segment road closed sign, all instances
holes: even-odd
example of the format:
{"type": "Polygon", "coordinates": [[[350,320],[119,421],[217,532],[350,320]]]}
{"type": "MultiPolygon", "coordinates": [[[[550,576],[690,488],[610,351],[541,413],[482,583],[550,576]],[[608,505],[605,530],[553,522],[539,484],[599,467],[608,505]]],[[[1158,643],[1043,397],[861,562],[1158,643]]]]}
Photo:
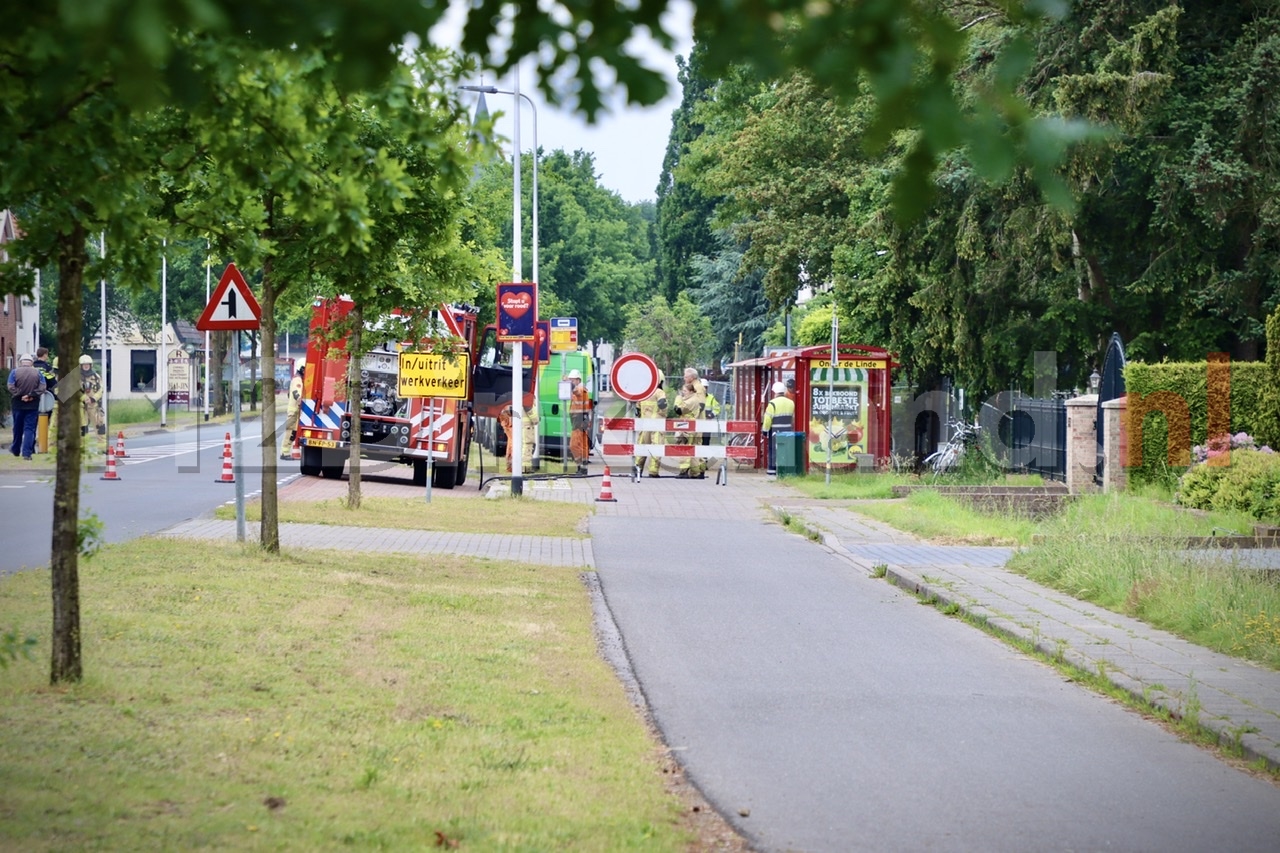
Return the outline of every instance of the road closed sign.
{"type": "Polygon", "coordinates": [[[616,359],[610,373],[611,386],[615,394],[630,402],[639,402],[649,397],[658,386],[658,369],[652,359],[646,355],[632,352],[624,354],[616,359]]]}
{"type": "Polygon", "coordinates": [[[467,353],[447,353],[443,354],[412,352],[401,352],[399,358],[398,395],[402,397],[436,397],[458,399],[467,399],[469,395],[470,359],[467,353]]]}

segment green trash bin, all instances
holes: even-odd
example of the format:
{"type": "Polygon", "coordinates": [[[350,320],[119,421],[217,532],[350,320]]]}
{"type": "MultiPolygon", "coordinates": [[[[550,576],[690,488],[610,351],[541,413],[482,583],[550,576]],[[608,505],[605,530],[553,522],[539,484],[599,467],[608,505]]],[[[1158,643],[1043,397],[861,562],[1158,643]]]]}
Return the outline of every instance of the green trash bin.
{"type": "Polygon", "coordinates": [[[776,468],[778,477],[799,476],[804,473],[803,444],[805,433],[801,432],[776,432],[774,435],[776,468]]]}

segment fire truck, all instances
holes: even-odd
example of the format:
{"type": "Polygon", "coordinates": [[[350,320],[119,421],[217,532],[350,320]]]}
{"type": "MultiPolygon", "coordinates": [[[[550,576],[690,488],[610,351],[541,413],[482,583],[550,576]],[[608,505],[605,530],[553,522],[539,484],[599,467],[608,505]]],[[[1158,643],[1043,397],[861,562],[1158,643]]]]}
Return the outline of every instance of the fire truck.
{"type": "MultiPolygon", "coordinates": [[[[482,339],[477,334],[477,311],[469,306],[440,306],[421,318],[401,310],[366,327],[362,339],[372,345],[360,355],[359,388],[347,393],[349,361],[345,337],[334,337],[333,331],[354,307],[350,298],[317,301],[313,308],[298,428],[302,475],[339,479],[351,454],[352,408],[359,405],[360,450],[362,457],[378,461],[413,465],[413,484],[425,487],[430,463],[432,486],[450,490],[466,481],[474,417],[495,417],[512,402],[511,370],[482,359],[480,348],[496,335],[491,325],[482,339]],[[415,346],[402,338],[406,321],[417,319],[428,331],[428,338],[419,342],[422,349],[445,344],[470,355],[473,369],[467,398],[399,397],[399,354],[415,346]]],[[[526,376],[522,392],[523,406],[532,405],[532,376],[526,376]]]]}

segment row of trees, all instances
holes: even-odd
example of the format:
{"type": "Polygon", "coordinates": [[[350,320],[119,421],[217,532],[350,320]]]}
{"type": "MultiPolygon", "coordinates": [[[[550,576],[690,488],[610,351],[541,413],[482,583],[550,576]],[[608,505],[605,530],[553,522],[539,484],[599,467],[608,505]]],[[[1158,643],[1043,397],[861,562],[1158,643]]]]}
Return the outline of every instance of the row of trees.
{"type": "MultiPolygon", "coordinates": [[[[834,303],[845,340],[880,344],[898,352],[910,379],[925,387],[946,376],[980,394],[1032,383],[1035,351],[1057,352],[1060,387],[1082,386],[1113,330],[1121,333],[1131,358],[1193,360],[1219,350],[1245,361],[1261,356],[1264,320],[1280,299],[1280,244],[1276,224],[1279,138],[1270,124],[1280,96],[1280,12],[1274,4],[1080,0],[1062,18],[1037,26],[984,4],[938,4],[966,36],[949,82],[955,101],[978,121],[1011,81],[1023,98],[1024,125],[995,122],[1015,148],[953,145],[939,153],[919,218],[895,216],[895,183],[915,155],[922,130],[882,133],[883,95],[869,76],[834,86],[805,68],[761,77],[750,65],[709,68],[701,43],[681,70],[686,97],[676,116],[657,210],[658,273],[668,295],[688,289],[746,326],[759,314],[748,298],[740,311],[723,299],[738,286],[787,311],[805,286],[822,294],[814,303],[828,320],[834,303]]],[[[797,338],[800,344],[829,340],[829,322],[817,322],[797,338]]]]}

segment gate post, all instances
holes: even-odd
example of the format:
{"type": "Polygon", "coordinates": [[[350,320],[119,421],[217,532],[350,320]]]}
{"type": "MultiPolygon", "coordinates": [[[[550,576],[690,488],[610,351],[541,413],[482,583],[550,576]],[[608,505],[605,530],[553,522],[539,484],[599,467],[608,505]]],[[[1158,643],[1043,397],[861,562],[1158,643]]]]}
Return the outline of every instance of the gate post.
{"type": "Polygon", "coordinates": [[[1065,480],[1069,493],[1074,495],[1096,490],[1095,478],[1098,450],[1098,438],[1096,430],[1097,395],[1083,395],[1065,401],[1067,415],[1066,460],[1065,480]]]}
{"type": "Polygon", "coordinates": [[[1104,492],[1124,491],[1127,485],[1128,441],[1127,428],[1127,400],[1124,395],[1102,404],[1104,424],[1103,450],[1104,454],[1104,468],[1102,476],[1104,492]]]}

